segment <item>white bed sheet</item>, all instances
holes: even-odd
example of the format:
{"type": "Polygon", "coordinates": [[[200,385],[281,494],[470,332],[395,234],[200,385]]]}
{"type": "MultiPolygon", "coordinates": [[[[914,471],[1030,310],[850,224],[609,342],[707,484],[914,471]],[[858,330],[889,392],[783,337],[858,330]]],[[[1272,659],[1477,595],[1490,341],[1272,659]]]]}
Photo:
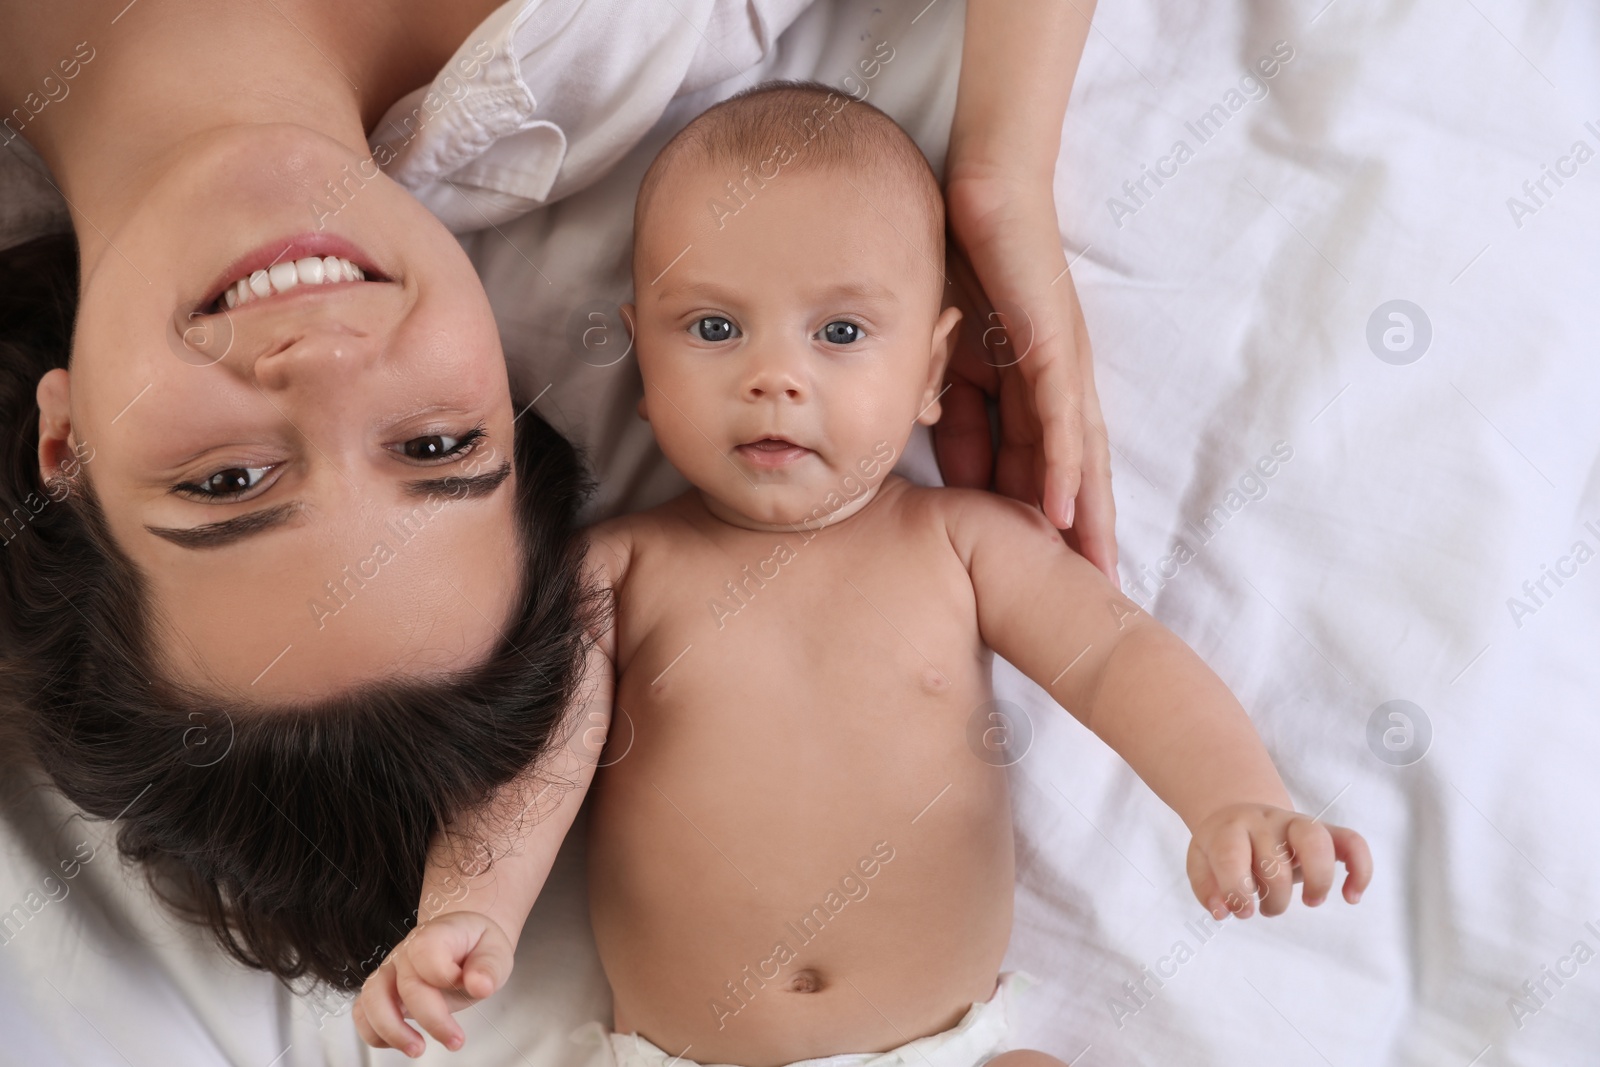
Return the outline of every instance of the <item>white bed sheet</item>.
{"type": "MultiPolygon", "coordinates": [[[[1209,939],[1183,874],[1184,828],[1117,758],[1007,666],[997,670],[997,693],[1027,710],[1036,739],[1012,772],[1018,864],[1016,928],[1007,964],[1041,976],[1017,1039],[1081,1064],[1582,1065],[1600,1063],[1600,962],[1573,955],[1577,942],[1600,952],[1600,866],[1589,846],[1600,830],[1600,562],[1572,560],[1575,541],[1600,551],[1599,160],[1532,198],[1523,189],[1583,142],[1600,151],[1600,19],[1591,4],[1502,0],[1199,5],[1136,0],[1099,10],[1066,126],[1056,198],[1089,323],[1112,445],[1125,584],[1165,568],[1137,597],[1207,659],[1248,707],[1300,808],[1361,829],[1373,847],[1378,873],[1364,901],[1226,924],[1209,939]],[[1368,744],[1368,720],[1392,699],[1420,706],[1433,734],[1427,753],[1406,767],[1382,762],[1368,744]],[[1422,358],[1401,366],[1377,358],[1366,336],[1374,310],[1395,299],[1422,307],[1433,335],[1422,358]],[[1205,142],[1187,129],[1281,40],[1293,51],[1257,101],[1245,94],[1205,142]],[[1192,152],[1173,177],[1133,198],[1123,191],[1184,139],[1192,152]],[[1521,588],[1566,557],[1569,576],[1535,602],[1521,588]],[[1258,483],[1247,476],[1275,448],[1293,453],[1258,483]],[[1202,543],[1190,527],[1215,509],[1214,535],[1202,543]]],[[[397,1053],[363,1054],[347,1022],[219,960],[190,932],[153,910],[104,849],[0,951],[0,1063],[345,1064],[402,1062],[397,1053]]],[[[608,179],[551,208],[465,239],[489,286],[523,393],[588,449],[606,484],[591,514],[653,504],[681,487],[632,415],[638,374],[617,349],[578,343],[588,312],[625,296],[629,214],[639,172],[670,130],[752,77],[684,99],[608,179]]],[[[610,1007],[585,917],[580,825],[535,912],[510,989],[464,1016],[471,1052],[428,1061],[582,1067],[598,1054],[568,1036],[610,1007]]],[[[806,13],[758,75],[839,79],[880,40],[896,49],[868,96],[900,119],[938,163],[953,101],[961,7],[943,2],[806,13]]],[[[21,898],[81,839],[105,839],[41,796],[3,826],[0,908],[21,898]]],[[[925,481],[936,477],[924,440],[900,469],[925,481]]]]}

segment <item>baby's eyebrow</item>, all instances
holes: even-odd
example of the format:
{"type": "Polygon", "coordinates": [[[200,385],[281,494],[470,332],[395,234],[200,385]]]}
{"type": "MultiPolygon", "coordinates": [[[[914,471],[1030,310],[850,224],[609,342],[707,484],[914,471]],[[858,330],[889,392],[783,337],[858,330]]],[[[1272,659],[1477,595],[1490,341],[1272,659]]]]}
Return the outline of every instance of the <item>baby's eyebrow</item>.
{"type": "Polygon", "coordinates": [[[901,299],[898,290],[875,282],[867,281],[848,281],[820,287],[816,290],[816,295],[821,297],[842,296],[883,303],[897,303],[901,299]]]}
{"type": "MultiPolygon", "coordinates": [[[[839,282],[818,284],[807,289],[807,296],[815,300],[849,298],[878,303],[900,303],[900,295],[898,289],[868,280],[855,279],[839,282]]],[[[710,281],[685,280],[668,286],[659,293],[658,299],[663,300],[681,296],[697,296],[723,303],[735,303],[741,298],[737,287],[726,287],[710,281]]]]}
{"type": "Polygon", "coordinates": [[[684,281],[674,284],[670,284],[663,288],[656,299],[664,300],[677,296],[701,296],[719,302],[729,302],[737,296],[737,292],[709,281],[684,281]]]}

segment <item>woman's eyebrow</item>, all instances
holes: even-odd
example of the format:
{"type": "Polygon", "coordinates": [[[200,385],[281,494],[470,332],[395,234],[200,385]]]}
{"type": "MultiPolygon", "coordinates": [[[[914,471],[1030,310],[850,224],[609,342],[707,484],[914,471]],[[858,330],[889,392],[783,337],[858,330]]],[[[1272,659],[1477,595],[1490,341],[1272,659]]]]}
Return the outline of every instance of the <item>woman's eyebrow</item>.
{"type": "Polygon", "coordinates": [[[512,465],[508,460],[492,471],[472,476],[455,476],[407,482],[403,486],[404,493],[410,497],[424,499],[437,495],[456,500],[478,499],[492,494],[512,473],[512,465]]]}
{"type": "Polygon", "coordinates": [[[148,532],[182,547],[199,550],[219,548],[285,524],[301,509],[297,502],[289,502],[220,521],[187,528],[173,528],[146,526],[148,532]]]}

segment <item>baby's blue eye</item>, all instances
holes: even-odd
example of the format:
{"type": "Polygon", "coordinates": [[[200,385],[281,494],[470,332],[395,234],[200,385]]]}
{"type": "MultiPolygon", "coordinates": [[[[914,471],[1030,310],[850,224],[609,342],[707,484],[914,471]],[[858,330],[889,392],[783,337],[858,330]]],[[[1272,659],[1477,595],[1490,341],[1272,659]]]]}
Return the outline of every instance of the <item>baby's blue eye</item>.
{"type": "Polygon", "coordinates": [[[718,315],[699,319],[694,328],[698,336],[703,340],[710,342],[726,341],[736,335],[737,331],[731,321],[718,315]]]}
{"type": "Polygon", "coordinates": [[[838,320],[827,324],[822,331],[825,339],[832,344],[847,345],[861,339],[865,336],[864,330],[852,322],[838,320]]]}

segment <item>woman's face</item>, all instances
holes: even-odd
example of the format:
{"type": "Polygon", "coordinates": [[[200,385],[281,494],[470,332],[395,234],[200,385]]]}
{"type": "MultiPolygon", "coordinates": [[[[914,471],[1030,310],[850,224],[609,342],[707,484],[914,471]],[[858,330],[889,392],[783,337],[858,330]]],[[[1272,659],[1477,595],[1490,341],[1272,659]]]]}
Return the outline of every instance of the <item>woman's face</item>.
{"type": "Polygon", "coordinates": [[[360,682],[462,667],[488,655],[511,608],[520,557],[513,518],[512,410],[504,360],[489,306],[473,268],[454,238],[405,191],[335,141],[294,126],[252,126],[208,134],[159,178],[97,263],[87,264],[69,371],[54,371],[41,382],[41,468],[47,477],[78,462],[100,502],[112,535],[147,579],[162,670],[188,682],[266,701],[322,696],[360,682]],[[229,308],[223,291],[259,270],[250,299],[229,308]],[[342,259],[361,267],[367,279],[330,282],[342,259]]]}

